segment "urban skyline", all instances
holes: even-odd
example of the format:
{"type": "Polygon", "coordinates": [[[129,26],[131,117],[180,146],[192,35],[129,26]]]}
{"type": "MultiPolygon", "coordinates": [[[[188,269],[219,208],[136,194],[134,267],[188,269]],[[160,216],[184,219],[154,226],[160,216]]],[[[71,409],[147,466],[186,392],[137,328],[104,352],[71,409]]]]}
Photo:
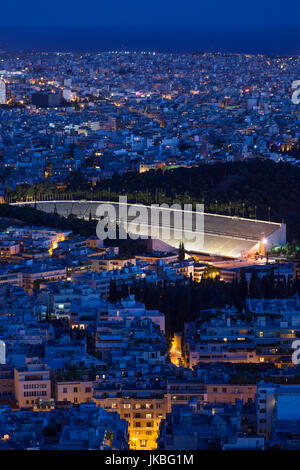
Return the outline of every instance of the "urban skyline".
{"type": "Polygon", "coordinates": [[[0,450],[61,454],[65,451],[96,451],[101,463],[143,468],[156,464],[200,464],[203,451],[247,451],[300,449],[300,35],[296,20],[300,7],[295,1],[255,1],[250,5],[237,2],[143,2],[54,2],[48,4],[18,2],[1,6],[0,29],[0,450]]]}

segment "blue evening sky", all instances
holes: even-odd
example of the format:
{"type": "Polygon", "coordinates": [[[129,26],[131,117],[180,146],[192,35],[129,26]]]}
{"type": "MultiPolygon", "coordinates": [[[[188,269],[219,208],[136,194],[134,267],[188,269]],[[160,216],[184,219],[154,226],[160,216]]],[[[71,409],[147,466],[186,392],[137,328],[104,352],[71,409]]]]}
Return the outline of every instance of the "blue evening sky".
{"type": "Polygon", "coordinates": [[[0,27],[30,26],[91,26],[112,25],[133,26],[137,25],[166,26],[190,26],[220,24],[224,25],[245,24],[269,25],[280,24],[300,24],[300,4],[299,0],[174,0],[43,0],[12,0],[1,2],[0,27]]]}

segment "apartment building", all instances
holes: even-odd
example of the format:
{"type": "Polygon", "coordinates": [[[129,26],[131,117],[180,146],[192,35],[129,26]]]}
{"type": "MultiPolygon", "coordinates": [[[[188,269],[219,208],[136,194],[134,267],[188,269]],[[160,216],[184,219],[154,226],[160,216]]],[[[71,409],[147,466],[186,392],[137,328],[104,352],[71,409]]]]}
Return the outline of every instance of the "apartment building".
{"type": "Polygon", "coordinates": [[[19,408],[32,408],[33,406],[39,399],[44,400],[51,400],[51,388],[50,369],[36,358],[30,358],[26,360],[25,368],[18,367],[14,369],[14,385],[15,395],[19,408]]]}
{"type": "Polygon", "coordinates": [[[91,401],[93,394],[93,381],[80,380],[78,381],[54,381],[53,386],[53,396],[56,401],[61,402],[70,402],[76,404],[87,403],[91,401]]]}
{"type": "Polygon", "coordinates": [[[103,393],[96,390],[92,399],[107,411],[117,411],[121,418],[128,422],[129,440],[130,449],[135,450],[153,450],[157,448],[157,441],[159,430],[161,420],[165,418],[168,411],[168,401],[162,390],[155,390],[144,392],[144,397],[142,392],[136,390],[132,393],[128,393],[127,397],[124,396],[118,397],[116,393],[112,398],[110,392],[106,398],[103,393]],[[147,393],[150,396],[146,397],[147,393]]]}

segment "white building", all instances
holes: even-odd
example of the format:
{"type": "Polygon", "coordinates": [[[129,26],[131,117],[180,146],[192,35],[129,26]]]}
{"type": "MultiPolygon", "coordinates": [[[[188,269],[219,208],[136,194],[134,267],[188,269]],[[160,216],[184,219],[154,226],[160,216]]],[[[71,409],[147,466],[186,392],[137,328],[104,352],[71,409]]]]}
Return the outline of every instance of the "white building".
{"type": "Polygon", "coordinates": [[[165,315],[157,310],[147,310],[144,304],[140,302],[136,301],[134,295],[130,295],[125,299],[124,299],[117,305],[110,304],[103,301],[103,305],[100,309],[100,316],[101,320],[114,321],[122,321],[125,319],[133,320],[136,319],[149,319],[155,324],[159,326],[161,331],[165,332],[165,315]]]}

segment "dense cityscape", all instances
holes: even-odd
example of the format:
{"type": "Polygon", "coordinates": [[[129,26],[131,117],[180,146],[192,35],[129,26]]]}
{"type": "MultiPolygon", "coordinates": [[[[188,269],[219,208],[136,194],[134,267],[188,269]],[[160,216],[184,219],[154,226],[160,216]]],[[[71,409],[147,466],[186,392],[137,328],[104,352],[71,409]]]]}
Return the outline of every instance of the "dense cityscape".
{"type": "Polygon", "coordinates": [[[300,71],[300,56],[276,56],[230,53],[202,53],[185,54],[125,51],[93,52],[0,52],[0,450],[241,450],[300,449],[300,369],[298,355],[300,332],[300,168],[300,109],[292,98],[300,71]],[[102,201],[120,209],[119,196],[125,196],[130,205],[170,204],[203,204],[204,233],[202,246],[191,249],[185,238],[174,244],[162,236],[143,239],[102,239],[97,236],[97,208],[102,201]]]}

